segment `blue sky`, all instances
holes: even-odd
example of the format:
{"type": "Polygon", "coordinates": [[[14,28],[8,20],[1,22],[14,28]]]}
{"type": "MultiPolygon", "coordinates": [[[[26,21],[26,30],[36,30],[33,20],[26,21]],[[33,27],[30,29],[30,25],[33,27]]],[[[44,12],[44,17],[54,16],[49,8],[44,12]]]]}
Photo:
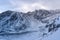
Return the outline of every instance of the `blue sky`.
{"type": "Polygon", "coordinates": [[[7,10],[20,11],[25,12],[32,11],[36,9],[44,9],[48,10],[55,9],[60,9],[60,0],[0,0],[0,12],[2,12],[7,10]]]}

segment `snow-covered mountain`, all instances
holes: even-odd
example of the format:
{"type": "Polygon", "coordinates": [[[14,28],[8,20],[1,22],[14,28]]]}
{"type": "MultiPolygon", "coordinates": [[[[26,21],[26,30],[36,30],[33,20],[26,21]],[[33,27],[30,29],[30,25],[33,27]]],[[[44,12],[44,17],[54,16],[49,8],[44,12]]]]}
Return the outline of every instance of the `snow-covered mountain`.
{"type": "MultiPolygon", "coordinates": [[[[42,40],[43,38],[48,36],[52,34],[53,32],[53,34],[59,29],[60,25],[60,12],[59,11],[55,11],[51,10],[53,11],[43,10],[36,10],[32,12],[29,12],[25,13],[12,11],[8,10],[10,11],[6,11],[0,14],[0,35],[3,35],[1,36],[6,35],[11,35],[9,36],[15,35],[13,36],[18,35],[19,35],[20,38],[19,39],[18,40],[42,40]],[[20,37],[24,37],[25,38],[22,38],[20,37]],[[24,36],[24,35],[25,35],[26,36],[24,36]],[[31,36],[30,37],[30,35],[31,35],[31,36]],[[28,37],[28,38],[27,39],[27,37],[28,37]],[[23,35],[23,36],[22,36],[22,35],[23,35]]],[[[10,40],[12,39],[12,40],[15,40],[13,39],[11,37],[11,39],[10,40]]],[[[8,37],[8,39],[9,39],[9,38],[8,37]]],[[[15,39],[16,40],[18,39],[15,39]]]]}

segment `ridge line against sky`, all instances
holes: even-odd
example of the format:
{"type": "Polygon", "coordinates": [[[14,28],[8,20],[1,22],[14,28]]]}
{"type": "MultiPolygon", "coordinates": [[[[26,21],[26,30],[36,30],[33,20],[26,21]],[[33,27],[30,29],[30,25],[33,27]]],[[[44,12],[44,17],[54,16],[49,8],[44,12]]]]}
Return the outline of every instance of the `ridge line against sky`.
{"type": "Polygon", "coordinates": [[[36,9],[43,9],[47,10],[56,9],[60,9],[60,0],[0,0],[0,12],[6,11],[7,10],[11,10],[24,12],[32,11],[36,9]]]}

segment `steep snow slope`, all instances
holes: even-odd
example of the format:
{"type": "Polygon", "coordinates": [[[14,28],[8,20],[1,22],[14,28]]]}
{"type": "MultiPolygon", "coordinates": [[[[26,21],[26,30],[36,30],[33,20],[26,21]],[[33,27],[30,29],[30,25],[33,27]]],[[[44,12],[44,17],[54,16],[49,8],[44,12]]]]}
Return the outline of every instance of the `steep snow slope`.
{"type": "Polygon", "coordinates": [[[54,34],[57,30],[58,28],[59,30],[60,24],[60,14],[58,11],[57,13],[55,12],[44,10],[36,10],[36,11],[25,13],[20,12],[8,11],[4,12],[0,14],[0,40],[44,40],[42,39],[46,37],[49,38],[47,37],[53,33],[54,34]]]}
{"type": "Polygon", "coordinates": [[[58,30],[51,35],[50,35],[47,37],[43,38],[43,40],[60,40],[60,34],[59,36],[60,32],[60,27],[59,30],[58,30]]]}

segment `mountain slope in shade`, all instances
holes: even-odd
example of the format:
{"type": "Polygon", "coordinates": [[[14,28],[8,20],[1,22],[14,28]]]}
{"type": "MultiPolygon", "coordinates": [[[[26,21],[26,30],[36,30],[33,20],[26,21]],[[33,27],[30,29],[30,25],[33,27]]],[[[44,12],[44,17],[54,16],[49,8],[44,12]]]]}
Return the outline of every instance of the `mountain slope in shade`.
{"type": "MultiPolygon", "coordinates": [[[[48,11],[48,10],[36,10],[32,12],[28,12],[29,13],[15,12],[15,11],[7,11],[0,14],[0,35],[4,36],[3,35],[8,35],[9,38],[6,39],[14,40],[15,39],[15,37],[18,37],[18,40],[21,39],[21,40],[24,40],[25,39],[25,40],[42,40],[45,37],[49,36],[50,34],[52,34],[52,33],[54,34],[59,28],[60,27],[60,12],[59,11],[48,11]],[[13,39],[12,37],[14,37],[13,39]],[[13,35],[15,35],[13,36],[13,35]],[[31,36],[30,35],[31,35],[31,36]],[[28,37],[28,38],[27,38],[28,37]]],[[[17,40],[17,39],[16,40],[17,40]]]]}

